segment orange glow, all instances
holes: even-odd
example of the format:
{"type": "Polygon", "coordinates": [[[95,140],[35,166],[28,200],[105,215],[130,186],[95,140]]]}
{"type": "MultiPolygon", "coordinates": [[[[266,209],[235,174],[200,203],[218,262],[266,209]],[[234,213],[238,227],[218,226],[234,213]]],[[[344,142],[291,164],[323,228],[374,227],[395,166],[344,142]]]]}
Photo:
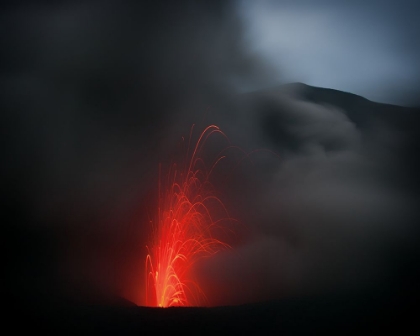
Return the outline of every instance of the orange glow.
{"type": "MultiPolygon", "coordinates": [[[[215,194],[210,177],[215,166],[225,157],[220,154],[213,160],[212,165],[207,165],[202,155],[203,147],[210,136],[218,134],[227,139],[223,132],[216,125],[210,125],[202,133],[189,156],[190,146],[189,144],[183,168],[173,164],[163,180],[159,176],[159,205],[157,222],[154,226],[152,243],[148,250],[148,254],[146,258],[146,305],[162,307],[198,305],[205,299],[205,295],[193,279],[192,272],[194,264],[201,258],[212,255],[230,245],[214,237],[220,229],[223,229],[222,222],[231,220],[222,202],[215,194]]],[[[190,136],[191,142],[193,127],[190,136]]]]}

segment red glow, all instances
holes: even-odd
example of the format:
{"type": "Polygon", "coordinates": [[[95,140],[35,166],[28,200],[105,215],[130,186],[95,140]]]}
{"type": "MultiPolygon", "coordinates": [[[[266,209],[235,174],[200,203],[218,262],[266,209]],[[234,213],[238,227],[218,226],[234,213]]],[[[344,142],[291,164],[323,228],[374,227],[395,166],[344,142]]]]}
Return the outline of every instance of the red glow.
{"type": "MultiPolygon", "coordinates": [[[[153,232],[154,236],[146,258],[146,305],[164,307],[198,305],[205,297],[198,284],[193,280],[191,275],[194,264],[201,258],[212,255],[222,249],[229,247],[226,243],[214,237],[215,232],[221,228],[221,221],[231,220],[221,200],[216,196],[209,179],[215,166],[225,157],[220,154],[213,160],[212,165],[207,165],[202,155],[202,151],[206,142],[211,135],[219,134],[226,138],[223,132],[216,125],[210,125],[202,132],[190,156],[188,147],[184,167],[178,167],[175,163],[171,166],[164,180],[159,177],[159,205],[157,222],[153,232]]],[[[192,134],[191,128],[190,140],[192,134]]]]}

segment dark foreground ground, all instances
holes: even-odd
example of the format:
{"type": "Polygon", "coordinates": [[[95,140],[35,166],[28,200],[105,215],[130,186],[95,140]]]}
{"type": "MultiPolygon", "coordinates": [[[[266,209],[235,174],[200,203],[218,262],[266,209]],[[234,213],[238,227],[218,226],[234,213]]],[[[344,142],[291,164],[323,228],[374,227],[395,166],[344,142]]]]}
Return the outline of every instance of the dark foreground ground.
{"type": "Polygon", "coordinates": [[[54,302],[39,304],[34,301],[32,307],[18,307],[14,330],[22,328],[34,332],[42,332],[66,334],[138,334],[149,333],[155,335],[176,333],[178,335],[194,334],[199,335],[241,334],[266,335],[276,334],[283,335],[332,333],[336,335],[378,335],[383,332],[393,331],[398,334],[417,329],[417,310],[418,295],[406,291],[394,295],[375,293],[361,295],[361,293],[315,297],[297,298],[263,303],[211,308],[156,308],[138,307],[129,302],[122,301],[117,304],[90,304],[54,302]]]}

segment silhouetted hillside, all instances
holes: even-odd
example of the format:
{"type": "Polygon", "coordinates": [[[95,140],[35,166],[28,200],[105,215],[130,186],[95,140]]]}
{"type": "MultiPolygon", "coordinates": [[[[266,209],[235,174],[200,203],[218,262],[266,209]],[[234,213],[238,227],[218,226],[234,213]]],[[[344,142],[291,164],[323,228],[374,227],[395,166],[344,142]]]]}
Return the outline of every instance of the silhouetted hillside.
{"type": "Polygon", "coordinates": [[[411,130],[413,126],[411,118],[414,116],[410,115],[415,112],[414,108],[400,106],[371,101],[361,96],[354,94],[333,89],[316,87],[300,83],[291,83],[280,86],[279,91],[288,92],[295,97],[301,100],[318,104],[334,106],[345,111],[348,117],[360,127],[365,127],[370,126],[373,118],[380,118],[388,122],[392,122],[396,126],[411,130]]]}

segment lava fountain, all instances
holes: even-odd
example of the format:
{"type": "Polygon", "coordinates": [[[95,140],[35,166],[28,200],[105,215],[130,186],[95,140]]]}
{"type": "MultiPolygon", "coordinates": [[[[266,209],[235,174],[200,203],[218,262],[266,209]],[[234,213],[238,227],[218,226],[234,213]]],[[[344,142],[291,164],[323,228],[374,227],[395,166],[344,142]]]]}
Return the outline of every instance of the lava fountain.
{"type": "Polygon", "coordinates": [[[223,154],[228,147],[221,151],[209,166],[202,154],[209,137],[219,134],[228,140],[224,133],[214,124],[204,129],[194,147],[190,144],[193,128],[191,130],[185,161],[182,165],[172,164],[162,180],[161,166],[159,166],[159,202],[157,223],[154,224],[151,245],[147,247],[148,253],[146,260],[146,305],[162,307],[198,305],[205,297],[198,283],[194,281],[191,274],[194,264],[201,258],[210,256],[225,248],[229,248],[229,245],[216,237],[215,233],[224,228],[221,222],[232,221],[223,203],[217,196],[210,180],[213,170],[225,156],[223,154]]]}

